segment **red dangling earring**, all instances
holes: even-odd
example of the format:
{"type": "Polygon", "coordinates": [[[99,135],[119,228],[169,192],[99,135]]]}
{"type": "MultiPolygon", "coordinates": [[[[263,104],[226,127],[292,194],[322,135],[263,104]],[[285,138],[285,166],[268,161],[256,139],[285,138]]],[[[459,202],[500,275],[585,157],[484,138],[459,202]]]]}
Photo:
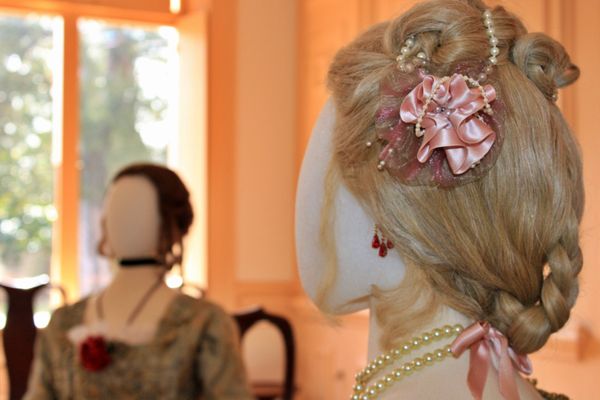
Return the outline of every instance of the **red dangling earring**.
{"type": "Polygon", "coordinates": [[[378,249],[378,253],[381,258],[386,257],[388,253],[388,250],[394,248],[393,243],[388,239],[386,239],[382,233],[380,238],[380,233],[379,229],[375,225],[373,238],[371,243],[372,249],[378,249]]]}

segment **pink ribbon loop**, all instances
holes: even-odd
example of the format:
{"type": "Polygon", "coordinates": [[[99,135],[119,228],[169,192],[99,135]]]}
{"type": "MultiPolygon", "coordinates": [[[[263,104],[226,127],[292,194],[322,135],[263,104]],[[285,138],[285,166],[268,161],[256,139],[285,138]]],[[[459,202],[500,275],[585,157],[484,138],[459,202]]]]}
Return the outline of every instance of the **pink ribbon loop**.
{"type": "Polygon", "coordinates": [[[421,126],[425,131],[423,140],[417,154],[418,162],[425,163],[430,157],[435,149],[444,149],[451,171],[456,175],[463,174],[482,159],[490,150],[496,139],[496,133],[477,114],[489,103],[495,100],[496,96],[495,89],[490,85],[479,87],[469,88],[462,75],[456,74],[444,81],[440,78],[430,75],[426,75],[421,83],[410,92],[403,101],[400,108],[400,119],[406,123],[415,124],[422,117],[421,126]],[[427,98],[432,100],[424,111],[427,98]]]}
{"type": "Polygon", "coordinates": [[[465,350],[470,349],[470,363],[467,381],[473,397],[477,400],[481,400],[488,374],[492,353],[498,361],[498,376],[500,392],[504,399],[511,400],[520,400],[516,379],[517,371],[529,375],[532,371],[532,365],[527,355],[519,355],[509,346],[507,338],[499,331],[486,322],[476,322],[464,330],[454,341],[451,345],[451,350],[454,356],[459,357],[465,350]]]}

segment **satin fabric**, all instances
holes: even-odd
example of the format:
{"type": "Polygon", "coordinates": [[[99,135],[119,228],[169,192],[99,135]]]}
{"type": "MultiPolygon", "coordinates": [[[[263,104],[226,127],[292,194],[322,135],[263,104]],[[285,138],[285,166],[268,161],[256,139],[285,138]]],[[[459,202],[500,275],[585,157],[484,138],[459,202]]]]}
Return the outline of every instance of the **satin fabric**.
{"type": "Polygon", "coordinates": [[[459,357],[465,350],[470,349],[470,363],[468,377],[468,385],[473,397],[477,400],[482,399],[492,355],[498,360],[498,378],[501,396],[507,400],[520,400],[516,380],[517,371],[528,375],[532,373],[532,365],[527,355],[519,355],[509,346],[507,338],[502,333],[485,322],[476,322],[462,332],[451,345],[451,350],[454,356],[459,357]]]}
{"type": "MultiPolygon", "coordinates": [[[[430,158],[434,150],[443,149],[452,172],[456,175],[463,174],[480,161],[490,150],[496,139],[496,133],[477,115],[485,106],[484,97],[479,87],[469,88],[462,75],[455,74],[447,80],[430,75],[426,75],[421,83],[416,86],[404,99],[400,108],[400,119],[406,123],[416,124],[428,98],[432,99],[423,115],[421,126],[425,131],[422,143],[417,154],[419,162],[424,163],[430,158]],[[436,92],[432,93],[436,86],[436,92]]],[[[496,99],[495,89],[489,84],[483,87],[488,104],[496,99]]]]}

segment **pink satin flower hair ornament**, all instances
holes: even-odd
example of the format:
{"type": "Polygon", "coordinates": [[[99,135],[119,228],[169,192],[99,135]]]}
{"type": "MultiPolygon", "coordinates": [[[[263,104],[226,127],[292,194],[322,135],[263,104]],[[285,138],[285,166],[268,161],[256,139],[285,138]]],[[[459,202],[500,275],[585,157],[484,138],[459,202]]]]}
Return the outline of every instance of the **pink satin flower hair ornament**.
{"type": "MultiPolygon", "coordinates": [[[[491,10],[485,10],[482,16],[490,47],[488,60],[467,60],[455,66],[454,72],[449,75],[440,77],[428,72],[429,56],[419,42],[419,34],[409,34],[397,58],[397,70],[391,73],[380,85],[380,107],[376,116],[377,140],[383,144],[378,154],[378,170],[387,171],[405,184],[435,186],[448,188],[473,181],[484,175],[493,165],[497,159],[503,138],[498,129],[502,118],[501,107],[496,98],[496,90],[490,83],[486,83],[499,61],[501,40],[495,36],[494,16],[491,10]]],[[[375,142],[368,140],[366,146],[371,148],[375,142]]]]}
{"type": "Polygon", "coordinates": [[[497,132],[496,114],[492,107],[496,100],[496,91],[491,84],[483,85],[466,74],[454,73],[453,75],[440,78],[429,74],[422,74],[422,79],[407,94],[403,94],[395,81],[385,83],[382,89],[384,107],[379,110],[377,123],[380,128],[377,137],[385,143],[379,155],[378,169],[386,170],[408,184],[450,187],[477,179],[487,171],[497,158],[498,149],[492,149],[499,146],[502,141],[497,132]],[[393,106],[394,99],[403,98],[398,106],[393,106]],[[479,165],[485,160],[484,166],[479,165]]]}
{"type": "Polygon", "coordinates": [[[450,77],[439,78],[431,75],[426,75],[421,83],[410,92],[403,101],[400,107],[400,117],[403,122],[410,124],[415,124],[415,136],[424,138],[417,154],[418,161],[424,163],[428,161],[436,149],[443,150],[453,175],[460,175],[475,167],[490,150],[496,139],[496,134],[483,120],[479,114],[482,111],[490,115],[494,114],[489,103],[496,99],[495,89],[489,84],[483,86],[466,75],[454,74],[450,77]],[[471,83],[473,87],[468,87],[467,82],[471,83]]]}
{"type": "Polygon", "coordinates": [[[483,394],[491,362],[496,362],[500,392],[505,400],[520,400],[516,381],[517,371],[527,375],[532,374],[532,366],[528,356],[518,354],[509,346],[508,339],[499,331],[486,322],[479,321],[466,328],[454,341],[450,346],[453,356],[458,357],[463,354],[465,350],[470,350],[470,363],[467,382],[474,399],[481,400],[483,394]]]}

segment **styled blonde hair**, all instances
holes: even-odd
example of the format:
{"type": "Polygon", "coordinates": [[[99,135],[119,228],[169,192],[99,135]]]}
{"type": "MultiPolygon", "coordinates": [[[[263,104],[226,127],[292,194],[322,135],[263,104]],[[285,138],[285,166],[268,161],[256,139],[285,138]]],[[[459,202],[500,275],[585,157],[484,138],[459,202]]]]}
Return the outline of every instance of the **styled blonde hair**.
{"type": "MultiPolygon", "coordinates": [[[[380,83],[393,73],[398,73],[396,59],[406,39],[413,35],[416,43],[408,56],[424,51],[429,57],[429,72],[439,77],[450,75],[461,65],[482,65],[489,56],[489,42],[481,18],[486,6],[479,0],[433,0],[416,6],[399,18],[376,25],[338,52],[329,70],[328,82],[336,108],[336,124],[334,130],[334,153],[327,179],[327,192],[322,218],[322,237],[328,251],[327,277],[320,289],[323,304],[337,271],[335,241],[332,225],[334,203],[331,199],[342,181],[394,244],[407,265],[407,274],[400,287],[389,291],[373,290],[378,300],[375,313],[383,329],[382,346],[389,348],[429,321],[442,303],[476,320],[486,320],[505,334],[517,353],[531,353],[542,347],[550,335],[566,323],[578,293],[578,275],[582,266],[578,232],[583,209],[582,170],[578,146],[560,111],[551,99],[557,88],[574,82],[580,73],[562,46],[544,34],[527,32],[520,20],[500,6],[492,10],[500,54],[498,64],[486,82],[494,85],[503,109],[497,124],[504,138],[496,164],[482,177],[472,182],[447,189],[402,184],[391,175],[377,170],[379,146],[365,147],[367,141],[376,142],[376,114],[381,102],[380,83]]],[[[407,74],[407,82],[414,81],[414,74],[407,74]]]]}

